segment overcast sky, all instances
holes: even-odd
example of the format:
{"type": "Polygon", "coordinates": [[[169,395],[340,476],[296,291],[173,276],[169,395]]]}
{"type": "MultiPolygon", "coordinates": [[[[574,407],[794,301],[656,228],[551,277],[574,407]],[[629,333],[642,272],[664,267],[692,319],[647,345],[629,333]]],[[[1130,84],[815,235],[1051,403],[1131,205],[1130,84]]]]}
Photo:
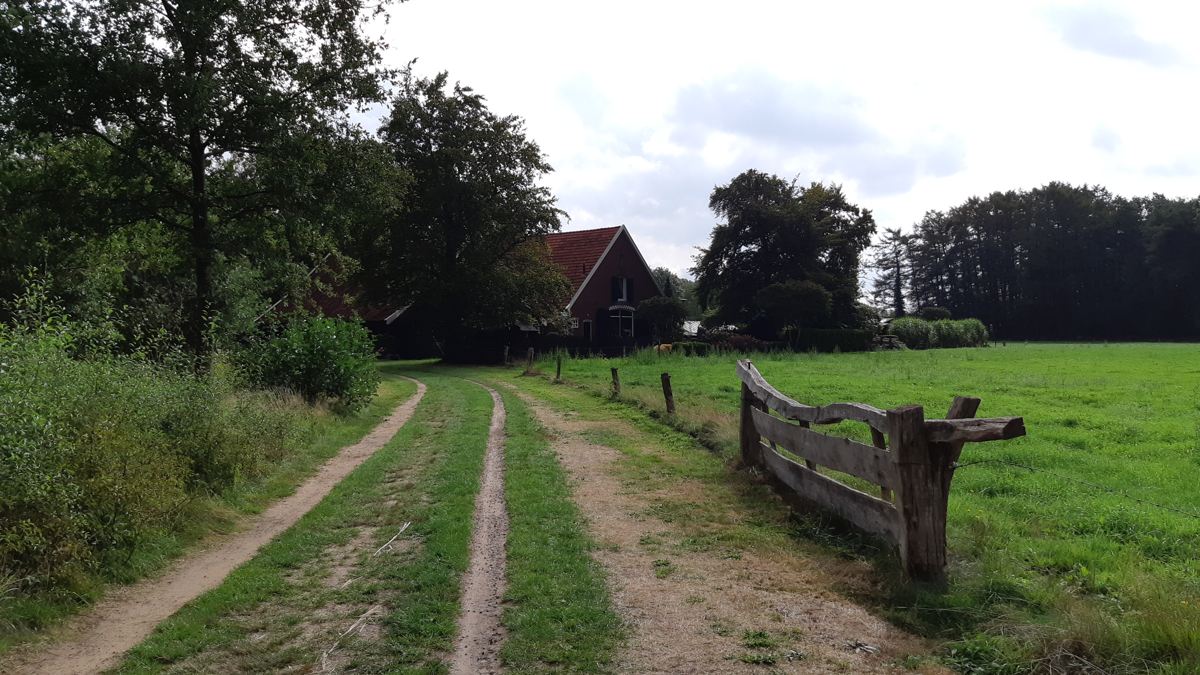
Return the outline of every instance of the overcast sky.
{"type": "Polygon", "coordinates": [[[997,190],[1034,187],[1051,180],[1100,184],[1121,195],[1196,196],[1200,185],[1200,2],[1083,3],[865,2],[541,2],[521,0],[412,0],[394,7],[386,32],[391,66],[417,58],[416,72],[427,76],[441,70],[486,96],[494,112],[520,115],[556,170],[546,180],[571,218],[565,230],[627,224],[650,264],[684,272],[715,222],[706,205],[711,189],[750,167],[808,181],[840,182],[853,202],[872,210],[879,227],[910,227],[927,210],[948,208],[971,196],[997,190]]]}

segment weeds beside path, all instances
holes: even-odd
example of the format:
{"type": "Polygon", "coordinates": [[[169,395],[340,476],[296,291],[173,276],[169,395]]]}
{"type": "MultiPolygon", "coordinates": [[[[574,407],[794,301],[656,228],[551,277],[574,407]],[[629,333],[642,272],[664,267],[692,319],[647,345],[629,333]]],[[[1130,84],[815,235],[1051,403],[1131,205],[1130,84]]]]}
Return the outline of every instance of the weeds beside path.
{"type": "Polygon", "coordinates": [[[218,585],[230,571],[253,556],[257,550],[315,506],[334,486],[387,442],[408,421],[425,392],[425,386],[416,382],[416,393],[358,442],[345,448],[321,467],[315,475],[298,487],[294,494],[278,501],[253,521],[246,530],[225,539],[210,541],[207,550],[182,559],[161,576],[112,594],[68,628],[68,637],[36,653],[31,649],[14,659],[13,667],[19,670],[53,673],[91,673],[111,667],[122,653],[142,640],[156,625],[203,592],[218,585]]]}

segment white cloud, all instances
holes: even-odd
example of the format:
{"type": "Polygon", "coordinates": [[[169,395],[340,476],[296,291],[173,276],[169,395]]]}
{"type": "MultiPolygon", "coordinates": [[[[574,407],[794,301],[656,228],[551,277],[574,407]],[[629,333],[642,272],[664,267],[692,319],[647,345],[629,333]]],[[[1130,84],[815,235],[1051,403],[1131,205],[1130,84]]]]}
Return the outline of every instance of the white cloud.
{"type": "Polygon", "coordinates": [[[712,187],[751,167],[785,176],[842,183],[851,199],[874,212],[880,227],[909,227],[928,209],[945,209],[975,194],[1038,185],[1050,180],[1103,184],[1119,194],[1194,195],[1200,178],[1200,135],[1194,131],[1200,115],[1200,44],[1191,33],[1200,22],[1200,6],[1171,2],[1080,4],[1021,2],[990,4],[951,2],[910,3],[642,2],[615,0],[601,5],[546,1],[416,0],[395,7],[387,32],[392,66],[419,56],[418,72],[445,71],[487,96],[493,110],[521,115],[557,171],[547,180],[572,218],[569,228],[627,224],[652,264],[683,271],[714,225],[706,204],[712,187]]]}

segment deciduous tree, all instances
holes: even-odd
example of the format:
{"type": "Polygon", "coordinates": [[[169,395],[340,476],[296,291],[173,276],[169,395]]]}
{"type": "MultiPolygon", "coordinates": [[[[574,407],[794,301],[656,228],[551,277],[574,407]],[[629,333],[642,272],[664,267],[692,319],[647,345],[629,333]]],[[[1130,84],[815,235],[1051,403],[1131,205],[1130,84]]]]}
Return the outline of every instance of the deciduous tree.
{"type": "Polygon", "coordinates": [[[214,278],[222,229],[240,220],[287,209],[309,196],[289,187],[219,179],[219,174],[240,169],[257,157],[298,158],[308,138],[334,129],[351,105],[381,99],[384,73],[379,67],[381,43],[365,36],[361,26],[384,5],[359,0],[81,0],[19,0],[0,10],[0,128],[61,139],[87,137],[109,147],[122,175],[137,178],[138,192],[123,203],[125,210],[139,210],[138,221],[155,221],[185,238],[190,271],[188,343],[198,356],[210,351],[207,330],[218,286],[214,278]]]}

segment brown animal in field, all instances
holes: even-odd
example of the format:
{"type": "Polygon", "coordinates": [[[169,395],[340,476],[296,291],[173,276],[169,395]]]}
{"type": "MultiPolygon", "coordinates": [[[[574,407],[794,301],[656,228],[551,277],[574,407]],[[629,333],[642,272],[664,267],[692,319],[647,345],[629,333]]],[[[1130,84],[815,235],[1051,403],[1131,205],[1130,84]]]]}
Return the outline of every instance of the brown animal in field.
{"type": "Polygon", "coordinates": [[[654,347],[655,351],[660,354],[666,354],[672,352],[672,344],[659,344],[654,347]]]}

